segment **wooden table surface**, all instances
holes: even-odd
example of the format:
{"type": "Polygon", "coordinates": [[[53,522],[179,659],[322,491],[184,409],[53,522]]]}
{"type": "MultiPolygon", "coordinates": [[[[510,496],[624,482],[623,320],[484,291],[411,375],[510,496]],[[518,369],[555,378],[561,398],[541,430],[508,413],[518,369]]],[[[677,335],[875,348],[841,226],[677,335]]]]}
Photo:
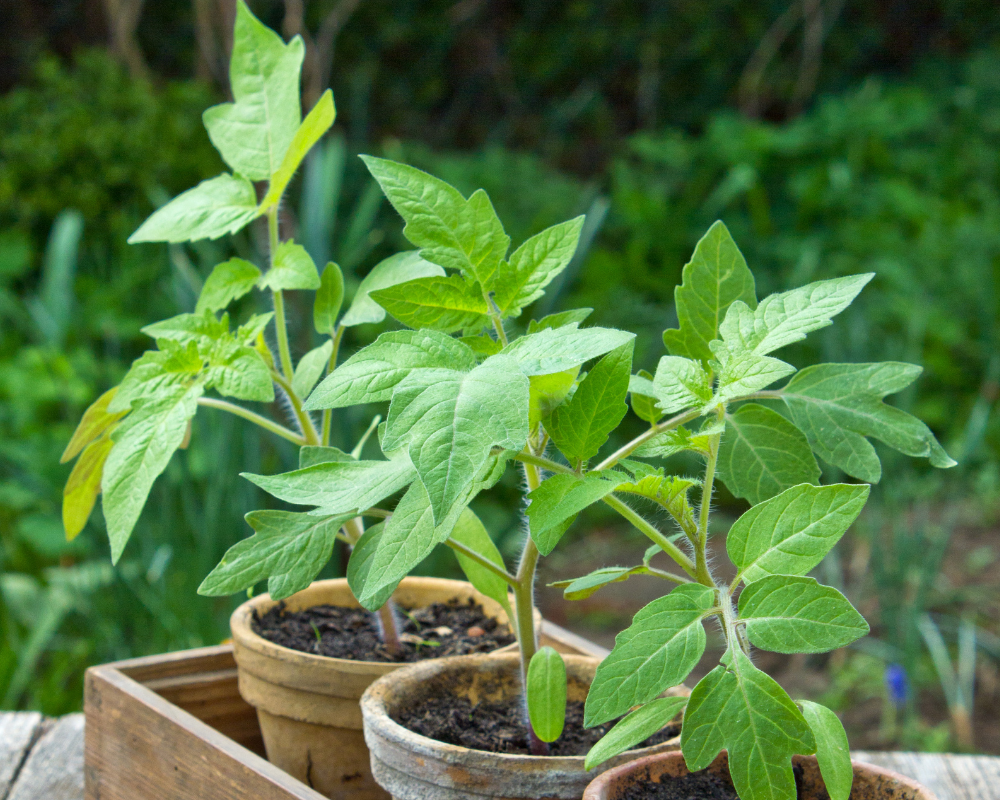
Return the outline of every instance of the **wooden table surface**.
{"type": "MultiPolygon", "coordinates": [[[[73,714],[57,719],[48,719],[35,712],[0,713],[0,800],[82,800],[84,795],[83,778],[83,741],[84,719],[82,714],[73,714]]],[[[854,752],[854,758],[891,769],[916,779],[932,790],[940,800],[1000,800],[1000,761],[998,757],[892,752],[854,752]]]]}

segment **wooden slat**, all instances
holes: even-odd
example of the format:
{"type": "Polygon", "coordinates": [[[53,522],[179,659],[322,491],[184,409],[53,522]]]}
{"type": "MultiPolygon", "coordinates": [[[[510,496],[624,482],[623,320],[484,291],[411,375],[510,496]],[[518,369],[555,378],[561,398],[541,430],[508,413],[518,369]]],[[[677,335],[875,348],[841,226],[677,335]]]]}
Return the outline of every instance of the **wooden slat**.
{"type": "Polygon", "coordinates": [[[6,798],[14,779],[21,769],[31,747],[36,739],[42,732],[43,716],[35,712],[0,713],[0,798],[6,798]]]}
{"type": "Polygon", "coordinates": [[[84,715],[73,714],[61,718],[53,723],[33,745],[18,774],[6,800],[82,800],[84,793],[83,776],[84,734],[84,715]]]}
{"type": "Polygon", "coordinates": [[[925,754],[905,752],[855,752],[851,753],[853,759],[881,766],[915,779],[929,788],[941,800],[995,800],[1000,797],[1000,758],[985,756],[973,756],[942,754],[925,754]]]}

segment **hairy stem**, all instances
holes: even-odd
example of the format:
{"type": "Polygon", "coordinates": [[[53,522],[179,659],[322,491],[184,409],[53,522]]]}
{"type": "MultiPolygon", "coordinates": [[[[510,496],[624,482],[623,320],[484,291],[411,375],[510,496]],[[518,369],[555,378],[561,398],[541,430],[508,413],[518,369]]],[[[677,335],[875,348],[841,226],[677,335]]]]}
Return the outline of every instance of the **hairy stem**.
{"type": "MultiPolygon", "coordinates": [[[[396,655],[401,649],[397,622],[393,603],[390,597],[377,613],[384,643],[389,653],[396,655]]],[[[361,517],[357,517],[345,523],[343,527],[344,532],[352,543],[352,548],[357,544],[364,532],[364,524],[361,517]]]]}
{"type": "Polygon", "coordinates": [[[505,581],[512,587],[516,585],[518,579],[503,568],[464,544],[450,537],[443,543],[457,552],[467,557],[505,581]]]}
{"type": "MultiPolygon", "coordinates": [[[[280,362],[285,379],[290,383],[293,376],[293,370],[288,338],[282,290],[272,291],[280,362]]],[[[275,267],[275,259],[277,250],[279,246],[279,232],[278,209],[276,205],[267,212],[269,244],[269,261],[271,270],[275,267]]]]}
{"type": "Polygon", "coordinates": [[[261,415],[235,404],[222,400],[206,397],[202,397],[197,400],[198,405],[223,410],[247,420],[270,432],[275,434],[297,445],[301,446],[307,443],[305,437],[261,415]]]}
{"type": "Polygon", "coordinates": [[[664,431],[673,429],[700,416],[701,411],[694,409],[675,416],[662,422],[658,423],[620,448],[594,467],[592,471],[600,471],[610,468],[639,448],[642,444],[664,431]]]}
{"type": "Polygon", "coordinates": [[[681,567],[690,577],[697,578],[695,563],[659,530],[618,498],[612,494],[605,497],[603,501],[614,509],[657,545],[681,567]]]}
{"type": "MultiPolygon", "coordinates": [[[[698,536],[695,545],[697,576],[698,581],[708,586],[715,586],[707,566],[707,544],[711,502],[718,459],[718,453],[721,440],[721,434],[716,434],[710,438],[709,449],[703,486],[699,518],[698,536]]],[[[720,422],[724,422],[725,414],[725,407],[720,405],[717,415],[720,422]]]]}
{"type": "MultiPolygon", "coordinates": [[[[331,374],[336,368],[340,345],[343,335],[345,329],[342,325],[338,325],[333,338],[333,346],[327,370],[327,375],[331,374]]],[[[321,442],[323,446],[329,446],[332,424],[332,409],[324,409],[322,413],[321,438],[321,442]]]]}
{"type": "Polygon", "coordinates": [[[282,374],[276,371],[272,371],[272,379],[287,395],[292,406],[293,412],[301,428],[306,444],[315,445],[320,445],[320,437],[308,412],[304,410],[302,401],[294,391],[290,382],[286,380],[282,374]]]}

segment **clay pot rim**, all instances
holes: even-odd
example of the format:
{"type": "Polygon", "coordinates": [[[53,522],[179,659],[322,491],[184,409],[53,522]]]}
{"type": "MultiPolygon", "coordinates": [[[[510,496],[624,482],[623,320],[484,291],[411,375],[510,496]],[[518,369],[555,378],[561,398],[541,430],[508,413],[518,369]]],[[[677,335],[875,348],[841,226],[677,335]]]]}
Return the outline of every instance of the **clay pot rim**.
{"type": "MultiPolygon", "coordinates": [[[[339,668],[350,669],[355,665],[363,665],[366,670],[384,670],[387,674],[401,668],[400,663],[351,659],[308,653],[271,642],[255,632],[250,622],[254,609],[264,613],[279,602],[272,599],[269,593],[265,592],[247,600],[234,610],[230,618],[230,629],[234,643],[265,657],[305,665],[335,665],[339,668]]],[[[420,576],[406,576],[399,584],[414,588],[430,588],[451,585],[462,588],[464,593],[480,594],[470,583],[461,580],[420,576]]],[[[312,582],[303,592],[316,587],[338,585],[347,587],[347,578],[332,578],[312,582]]],[[[502,652],[511,647],[516,647],[516,642],[497,651],[502,652]]],[[[419,664],[438,659],[426,659],[419,662],[409,662],[419,664]]],[[[457,658],[465,656],[449,656],[444,658],[457,658]]],[[[402,666],[409,666],[405,661],[402,666]]],[[[355,606],[361,608],[360,603],[355,606]]]]}
{"type": "MultiPolygon", "coordinates": [[[[435,672],[441,669],[476,669],[482,661],[509,661],[518,669],[520,664],[519,653],[499,652],[494,653],[453,656],[448,658],[411,663],[377,679],[361,696],[361,709],[366,729],[417,756],[425,756],[458,764],[467,763],[470,754],[476,754],[487,766],[494,765],[498,768],[516,768],[520,766],[540,766],[544,770],[582,771],[585,756],[539,756],[520,754],[497,753],[446,743],[414,732],[393,720],[389,714],[385,698],[385,694],[393,682],[410,678],[420,680],[422,672],[435,672]]],[[[650,751],[680,744],[678,736],[657,745],[626,751],[635,758],[649,758],[664,754],[650,751]]],[[[568,673],[572,674],[574,667],[601,663],[597,657],[569,654],[561,654],[566,664],[568,673]]]]}
{"type": "MultiPolygon", "coordinates": [[[[610,784],[632,772],[644,770],[648,765],[671,759],[681,759],[683,764],[683,754],[679,751],[674,751],[643,756],[611,768],[597,775],[586,788],[582,800],[610,800],[607,790],[610,784]]],[[[925,786],[910,778],[887,768],[852,759],[851,763],[855,770],[859,768],[873,775],[897,782],[907,789],[913,791],[920,800],[936,800],[935,796],[925,786]]],[[[812,756],[795,756],[794,758],[816,759],[812,756]]],[[[725,749],[720,752],[726,754],[725,749]]]]}

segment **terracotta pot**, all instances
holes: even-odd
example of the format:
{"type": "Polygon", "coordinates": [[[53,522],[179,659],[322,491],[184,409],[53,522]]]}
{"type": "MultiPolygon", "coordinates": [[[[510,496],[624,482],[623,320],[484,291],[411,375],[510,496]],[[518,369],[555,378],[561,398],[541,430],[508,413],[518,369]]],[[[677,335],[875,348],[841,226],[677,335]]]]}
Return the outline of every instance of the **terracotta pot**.
{"type": "MultiPolygon", "coordinates": [[[[584,800],[618,800],[629,786],[639,781],[649,780],[660,782],[690,774],[680,752],[652,755],[608,770],[593,780],[584,793],[584,800]]],[[[924,786],[899,774],[876,766],[854,761],[854,779],[850,800],[936,800],[935,796],[924,786]]],[[[793,764],[803,769],[800,800],[829,800],[815,756],[794,756],[793,764]]],[[[721,776],[730,785],[727,754],[724,750],[706,770],[721,776]]]]}
{"type": "MultiPolygon", "coordinates": [[[[237,607],[230,620],[238,671],[239,691],[243,698],[256,708],[268,758],[273,763],[326,796],[340,800],[386,800],[387,796],[372,779],[363,733],[359,700],[371,682],[406,665],[334,658],[297,651],[273,643],[256,634],[251,627],[252,612],[265,613],[276,603],[265,593],[237,607]]],[[[408,576],[400,584],[393,598],[404,607],[421,607],[436,602],[473,598],[490,616],[505,624],[508,618],[500,605],[462,581],[408,576]]],[[[359,607],[345,579],[319,581],[285,600],[286,607],[293,611],[324,604],[359,607]]]]}
{"type": "MultiPolygon", "coordinates": [[[[392,720],[393,715],[430,697],[450,692],[469,698],[473,703],[514,698],[522,695],[518,654],[460,656],[410,665],[378,680],[365,693],[361,700],[365,738],[370,751],[373,778],[397,800],[454,800],[473,798],[556,798],[579,800],[595,772],[584,771],[584,756],[553,757],[491,753],[448,744],[414,733],[392,720]]],[[[583,700],[600,660],[592,657],[566,655],[569,700],[583,700]]],[[[642,755],[677,749],[677,737],[662,744],[625,753],[605,764],[605,769],[642,755]]]]}

